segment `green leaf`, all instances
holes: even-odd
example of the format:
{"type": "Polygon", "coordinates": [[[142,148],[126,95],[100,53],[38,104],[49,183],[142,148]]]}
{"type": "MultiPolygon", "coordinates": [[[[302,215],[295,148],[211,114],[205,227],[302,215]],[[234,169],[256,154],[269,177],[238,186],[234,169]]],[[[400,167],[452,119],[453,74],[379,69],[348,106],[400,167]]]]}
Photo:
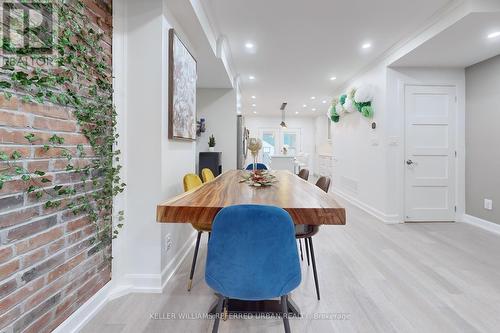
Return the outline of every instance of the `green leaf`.
{"type": "Polygon", "coordinates": [[[24,138],[25,138],[30,142],[28,143],[32,143],[40,139],[34,135],[36,134],[30,133],[24,136],[24,138]]]}
{"type": "Polygon", "coordinates": [[[61,137],[55,134],[53,136],[49,138],[49,142],[53,144],[62,144],[60,145],[64,144],[64,138],[61,137]]]}
{"type": "Polygon", "coordinates": [[[37,171],[34,171],[34,175],[35,174],[39,176],[44,176],[45,174],[45,172],[39,170],[35,170],[37,171]]]}
{"type": "Polygon", "coordinates": [[[12,84],[10,82],[6,81],[0,81],[0,88],[6,89],[11,88],[12,84]]]}
{"type": "Polygon", "coordinates": [[[22,180],[25,181],[29,181],[31,178],[31,176],[27,174],[23,174],[21,177],[22,180]]]}
{"type": "Polygon", "coordinates": [[[0,160],[4,161],[8,161],[9,159],[9,157],[5,152],[1,151],[0,152],[0,160]]]}
{"type": "Polygon", "coordinates": [[[12,152],[11,157],[12,160],[17,160],[21,158],[22,158],[22,154],[18,151],[16,150],[12,152]]]}
{"type": "Polygon", "coordinates": [[[51,180],[47,178],[42,178],[40,181],[43,183],[47,183],[51,182],[51,180]]]}
{"type": "Polygon", "coordinates": [[[33,185],[30,185],[26,191],[28,192],[26,193],[30,193],[33,192],[37,189],[39,188],[33,185]]]}
{"type": "Polygon", "coordinates": [[[59,185],[55,186],[52,188],[56,191],[58,191],[64,186],[59,185]]]}

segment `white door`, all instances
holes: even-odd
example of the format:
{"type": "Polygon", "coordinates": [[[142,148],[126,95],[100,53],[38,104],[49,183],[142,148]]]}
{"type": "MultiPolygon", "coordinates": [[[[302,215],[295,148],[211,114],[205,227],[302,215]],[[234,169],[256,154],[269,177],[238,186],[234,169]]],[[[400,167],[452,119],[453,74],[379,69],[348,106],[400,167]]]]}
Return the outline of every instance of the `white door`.
{"type": "Polygon", "coordinates": [[[406,124],[405,139],[405,209],[406,221],[455,221],[455,161],[456,157],[455,146],[456,88],[447,86],[405,86],[405,120],[406,124]]]}

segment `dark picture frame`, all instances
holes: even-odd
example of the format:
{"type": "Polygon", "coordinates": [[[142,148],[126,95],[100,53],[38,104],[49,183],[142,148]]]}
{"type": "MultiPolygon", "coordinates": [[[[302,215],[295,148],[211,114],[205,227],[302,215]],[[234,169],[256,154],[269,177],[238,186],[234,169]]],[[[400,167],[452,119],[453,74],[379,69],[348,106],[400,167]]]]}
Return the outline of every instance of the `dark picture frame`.
{"type": "Polygon", "coordinates": [[[169,57],[168,80],[168,139],[188,140],[192,141],[196,140],[196,112],[196,92],[197,70],[197,64],[196,60],[185,45],[177,35],[174,29],[169,29],[169,57]]]}

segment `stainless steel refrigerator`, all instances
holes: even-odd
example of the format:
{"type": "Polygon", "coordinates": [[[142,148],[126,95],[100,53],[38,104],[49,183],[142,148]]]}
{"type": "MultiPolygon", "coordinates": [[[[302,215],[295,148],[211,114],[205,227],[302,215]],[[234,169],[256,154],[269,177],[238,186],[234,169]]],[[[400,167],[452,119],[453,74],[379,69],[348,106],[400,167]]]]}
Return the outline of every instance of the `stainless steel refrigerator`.
{"type": "Polygon", "coordinates": [[[249,136],[249,132],[245,125],[245,119],[242,115],[238,115],[237,118],[237,169],[245,169],[245,163],[247,156],[247,141],[249,136]]]}

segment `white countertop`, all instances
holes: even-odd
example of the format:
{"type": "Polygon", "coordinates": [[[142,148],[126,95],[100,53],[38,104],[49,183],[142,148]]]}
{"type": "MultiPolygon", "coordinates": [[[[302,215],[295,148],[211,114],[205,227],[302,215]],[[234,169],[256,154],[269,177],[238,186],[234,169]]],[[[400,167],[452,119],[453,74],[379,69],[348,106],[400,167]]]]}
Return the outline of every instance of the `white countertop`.
{"type": "Polygon", "coordinates": [[[293,155],[271,155],[271,158],[295,158],[295,156],[293,155]]]}

